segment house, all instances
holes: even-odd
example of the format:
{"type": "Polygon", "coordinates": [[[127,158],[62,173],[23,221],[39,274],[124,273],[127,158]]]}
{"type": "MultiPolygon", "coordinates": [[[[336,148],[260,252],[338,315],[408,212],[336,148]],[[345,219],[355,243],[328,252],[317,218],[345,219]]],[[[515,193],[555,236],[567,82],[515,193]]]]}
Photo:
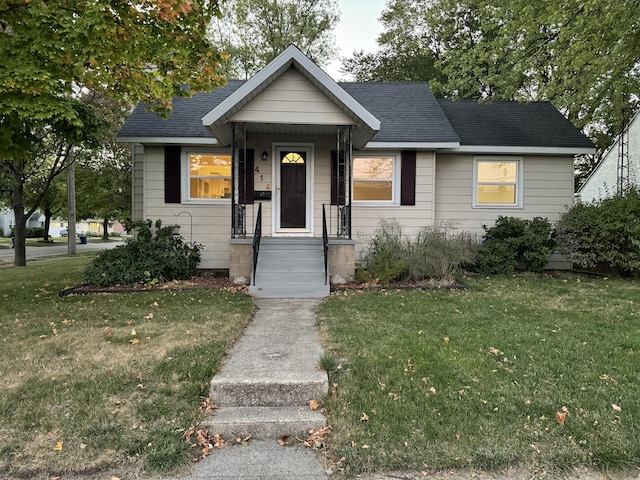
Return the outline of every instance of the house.
{"type": "Polygon", "coordinates": [[[640,188],[640,111],[638,111],[623,132],[604,155],[602,159],[578,191],[578,198],[583,202],[590,202],[613,196],[621,189],[634,186],[640,188]]]}
{"type": "MultiPolygon", "coordinates": [[[[13,210],[9,208],[0,208],[0,236],[9,237],[11,236],[11,232],[15,224],[15,216],[13,210]]],[[[27,219],[26,226],[28,228],[34,228],[43,227],[45,218],[40,212],[37,211],[27,219]]]]}
{"type": "Polygon", "coordinates": [[[482,234],[482,224],[492,224],[499,214],[531,218],[539,215],[555,221],[573,198],[573,156],[595,152],[592,144],[549,103],[489,103],[438,101],[425,83],[337,83],[295,47],[291,46],[248,81],[229,81],[225,87],[189,98],[175,98],[172,116],[165,121],[139,104],[119,133],[119,141],[133,145],[133,218],[162,219],[165,224],[179,224],[184,238],[203,245],[202,269],[228,269],[231,278],[250,277],[253,291],[264,296],[304,296],[305,284],[320,283],[328,293],[327,279],[339,275],[345,279],[352,274],[365,237],[373,233],[381,219],[398,219],[410,236],[425,226],[450,225],[482,234]]]}

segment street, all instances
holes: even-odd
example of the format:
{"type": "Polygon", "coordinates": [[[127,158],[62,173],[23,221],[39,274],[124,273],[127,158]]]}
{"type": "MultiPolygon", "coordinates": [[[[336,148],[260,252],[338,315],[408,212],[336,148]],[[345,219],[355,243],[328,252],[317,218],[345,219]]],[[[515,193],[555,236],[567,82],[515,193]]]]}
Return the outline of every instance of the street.
{"type": "MultiPolygon", "coordinates": [[[[66,243],[57,243],[56,245],[36,247],[30,246],[26,246],[26,256],[27,260],[44,257],[62,255],[67,255],[68,247],[66,243]]],[[[90,242],[86,244],[76,244],[76,253],[81,253],[87,251],[93,251],[111,249],[123,244],[122,242],[94,243],[90,242]]],[[[8,245],[4,244],[0,246],[0,265],[8,265],[13,263],[14,257],[14,250],[8,245]]]]}

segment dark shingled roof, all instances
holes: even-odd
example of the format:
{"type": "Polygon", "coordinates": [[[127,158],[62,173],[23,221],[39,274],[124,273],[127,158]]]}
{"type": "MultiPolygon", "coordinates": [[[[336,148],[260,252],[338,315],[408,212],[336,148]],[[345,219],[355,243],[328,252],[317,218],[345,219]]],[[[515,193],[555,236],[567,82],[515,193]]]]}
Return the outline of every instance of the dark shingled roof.
{"type": "Polygon", "coordinates": [[[453,101],[440,99],[439,103],[459,137],[462,145],[480,146],[565,147],[593,148],[593,144],[549,102],[536,102],[524,103],[509,101],[497,101],[489,103],[480,103],[469,100],[453,101]]]}
{"type": "MultiPolygon", "coordinates": [[[[462,145],[477,146],[556,147],[593,148],[592,143],[548,102],[523,103],[502,101],[483,103],[463,100],[457,101],[437,100],[426,83],[355,83],[348,82],[338,84],[350,95],[381,122],[381,128],[371,142],[408,143],[441,143],[458,142],[462,145]]],[[[202,118],[246,82],[238,80],[230,80],[227,85],[210,93],[199,93],[190,98],[174,98],[172,114],[166,120],[151,112],[145,111],[146,105],[139,103],[119,133],[118,137],[171,137],[212,138],[211,133],[202,125],[202,118]]]]}
{"type": "Polygon", "coordinates": [[[432,92],[426,83],[367,83],[338,83],[341,87],[381,122],[381,130],[373,137],[372,142],[417,142],[424,143],[459,142],[458,136],[445,116],[432,92]]]}
{"type": "Polygon", "coordinates": [[[199,93],[190,98],[174,97],[172,113],[168,119],[164,119],[155,113],[146,111],[147,104],[141,103],[136,107],[118,134],[119,137],[181,137],[212,138],[211,133],[202,125],[202,118],[241,86],[245,82],[237,80],[229,80],[225,86],[210,93],[199,93]]]}

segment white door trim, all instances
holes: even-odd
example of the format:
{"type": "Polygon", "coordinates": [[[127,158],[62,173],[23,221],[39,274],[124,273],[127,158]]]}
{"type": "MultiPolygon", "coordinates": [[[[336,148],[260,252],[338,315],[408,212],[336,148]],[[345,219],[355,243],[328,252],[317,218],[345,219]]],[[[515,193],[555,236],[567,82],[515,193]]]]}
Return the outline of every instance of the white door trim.
{"type": "Polygon", "coordinates": [[[272,210],[272,236],[293,236],[312,237],[314,233],[314,218],[313,214],[314,196],[314,143],[282,142],[272,143],[272,168],[274,181],[272,188],[273,207],[272,210]],[[280,187],[281,183],[280,178],[281,174],[280,163],[281,152],[287,150],[292,150],[305,151],[307,157],[305,170],[306,180],[306,217],[305,228],[297,229],[293,229],[289,228],[285,229],[280,228],[280,217],[281,200],[280,187]]]}

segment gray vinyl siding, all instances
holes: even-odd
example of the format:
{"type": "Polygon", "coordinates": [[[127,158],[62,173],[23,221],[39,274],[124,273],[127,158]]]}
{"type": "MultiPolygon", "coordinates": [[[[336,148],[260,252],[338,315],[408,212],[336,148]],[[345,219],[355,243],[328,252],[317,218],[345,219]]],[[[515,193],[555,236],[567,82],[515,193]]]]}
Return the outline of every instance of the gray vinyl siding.
{"type": "Polygon", "coordinates": [[[540,217],[548,218],[552,222],[556,222],[567,207],[573,204],[573,157],[523,156],[523,203],[521,207],[513,208],[499,208],[473,207],[473,155],[453,154],[438,154],[436,162],[435,185],[436,204],[435,213],[435,224],[475,232],[480,239],[484,232],[482,225],[491,226],[499,215],[527,218],[540,217]]]}
{"type": "Polygon", "coordinates": [[[132,169],[132,220],[144,220],[144,146],[140,144],[134,144],[132,147],[133,162],[132,169]]]}
{"type": "Polygon", "coordinates": [[[291,69],[276,80],[232,117],[232,121],[239,122],[298,124],[316,124],[331,125],[350,124],[354,121],[347,115],[332,101],[298,71],[291,69]]]}

